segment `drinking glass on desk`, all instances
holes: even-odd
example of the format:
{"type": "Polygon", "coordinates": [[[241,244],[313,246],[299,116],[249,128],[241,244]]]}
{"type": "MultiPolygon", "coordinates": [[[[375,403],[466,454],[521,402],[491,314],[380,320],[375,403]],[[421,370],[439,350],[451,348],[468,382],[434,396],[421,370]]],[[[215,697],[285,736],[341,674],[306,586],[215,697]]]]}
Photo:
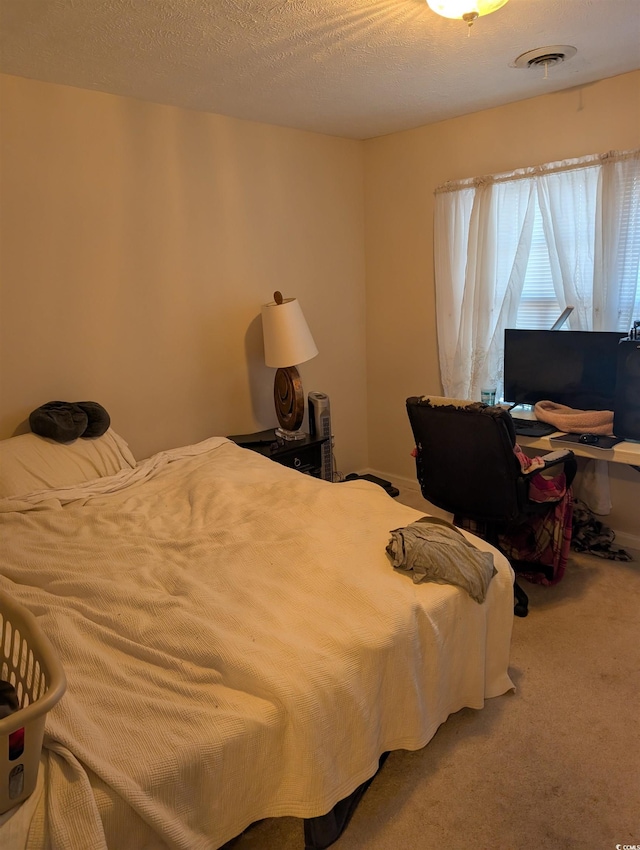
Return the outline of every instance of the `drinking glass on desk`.
{"type": "Polygon", "coordinates": [[[488,405],[495,405],[496,397],[496,388],[482,388],[481,391],[481,402],[488,405]]]}

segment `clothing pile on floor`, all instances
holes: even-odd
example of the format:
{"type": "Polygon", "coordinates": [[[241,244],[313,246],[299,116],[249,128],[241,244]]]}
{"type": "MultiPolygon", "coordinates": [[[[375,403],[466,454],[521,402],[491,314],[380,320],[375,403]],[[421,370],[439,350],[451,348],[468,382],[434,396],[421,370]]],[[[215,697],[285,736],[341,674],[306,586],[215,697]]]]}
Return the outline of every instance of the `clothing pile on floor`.
{"type": "Polygon", "coordinates": [[[585,503],[578,499],[574,499],[573,506],[573,511],[571,548],[579,552],[585,552],[603,558],[611,560],[628,561],[632,560],[631,555],[624,549],[614,546],[615,532],[598,519],[585,503]]]}

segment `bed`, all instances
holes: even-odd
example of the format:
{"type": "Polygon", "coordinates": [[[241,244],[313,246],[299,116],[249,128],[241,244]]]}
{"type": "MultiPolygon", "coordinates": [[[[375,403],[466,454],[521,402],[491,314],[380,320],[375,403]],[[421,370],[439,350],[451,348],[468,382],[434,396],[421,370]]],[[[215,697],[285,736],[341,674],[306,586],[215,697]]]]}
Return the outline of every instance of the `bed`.
{"type": "Polygon", "coordinates": [[[364,479],[335,484],[306,476],[220,437],[157,454],[137,464],[124,441],[110,428],[104,436],[63,446],[30,434],[0,442],[0,589],[33,612],[63,662],[68,690],[48,716],[38,785],[29,800],[0,818],[0,847],[106,848],[216,850],[259,819],[293,815],[311,822],[331,812],[375,774],[384,752],[424,747],[449,715],[465,707],[476,708],[513,687],[508,671],[513,609],[513,574],[506,560],[483,541],[467,535],[480,549],[493,552],[496,571],[482,605],[456,586],[431,582],[415,583],[392,568],[386,550],[390,532],[423,516],[364,479]]]}

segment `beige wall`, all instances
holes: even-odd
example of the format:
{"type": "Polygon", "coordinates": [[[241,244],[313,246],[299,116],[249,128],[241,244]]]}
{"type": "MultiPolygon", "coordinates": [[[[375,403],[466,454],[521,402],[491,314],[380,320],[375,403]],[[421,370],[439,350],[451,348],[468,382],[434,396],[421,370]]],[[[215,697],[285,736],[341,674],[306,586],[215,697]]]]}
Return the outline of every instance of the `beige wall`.
{"type": "Polygon", "coordinates": [[[299,368],[305,389],[330,393],[338,464],[345,472],[366,466],[365,330],[363,230],[363,143],[284,129],[71,88],[4,76],[0,93],[2,144],[1,150],[0,437],[11,436],[33,409],[48,400],[95,400],[104,405],[138,457],[217,434],[243,433],[276,425],[272,399],[273,371],[263,365],[260,307],[276,289],[299,299],[321,354],[299,368]]]}
{"type": "MultiPolygon", "coordinates": [[[[381,472],[416,480],[411,456],[412,440],[404,405],[406,396],[441,391],[437,355],[433,258],[433,227],[434,189],[445,181],[497,172],[615,149],[628,149],[640,146],[640,71],[559,93],[551,94],[366,142],[365,146],[367,301],[367,352],[369,447],[370,467],[381,472]]],[[[613,512],[606,522],[626,533],[640,535],[640,471],[611,465],[613,512]]]]}
{"type": "MultiPolygon", "coordinates": [[[[411,437],[403,404],[407,395],[440,390],[435,327],[432,239],[433,189],[444,181],[640,144],[640,71],[627,75],[363,143],[332,138],[0,75],[1,158],[0,265],[0,438],[21,429],[29,412],[44,401],[90,399],[102,402],[138,457],[215,434],[246,432],[275,424],[271,398],[273,371],[263,366],[259,309],[276,288],[299,298],[321,353],[300,368],[305,388],[330,394],[338,465],[343,472],[366,468],[414,481],[411,437]]],[[[623,532],[638,534],[639,472],[619,467],[611,474],[615,509],[609,521],[623,532]]]]}

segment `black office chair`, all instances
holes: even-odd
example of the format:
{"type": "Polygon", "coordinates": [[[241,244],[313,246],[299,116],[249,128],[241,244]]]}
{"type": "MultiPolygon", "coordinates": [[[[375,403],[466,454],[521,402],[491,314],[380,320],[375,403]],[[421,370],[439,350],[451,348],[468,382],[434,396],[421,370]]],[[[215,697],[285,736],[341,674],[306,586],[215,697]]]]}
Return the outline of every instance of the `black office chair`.
{"type": "MultiPolygon", "coordinates": [[[[423,497],[436,506],[454,515],[454,523],[461,524],[464,518],[478,524],[477,533],[500,550],[499,536],[507,534],[531,513],[545,513],[555,510],[557,500],[543,503],[531,501],[529,494],[531,476],[542,469],[524,472],[514,451],[516,436],[509,413],[501,407],[433,396],[407,398],[406,406],[416,445],[416,472],[423,497]]],[[[576,460],[571,449],[545,455],[545,469],[562,463],[568,489],[576,473],[576,460]]],[[[534,562],[511,561],[514,572],[541,573],[552,579],[553,567],[534,562]]],[[[528,597],[516,580],[514,587],[516,616],[525,616],[528,612],[528,597]]]]}

